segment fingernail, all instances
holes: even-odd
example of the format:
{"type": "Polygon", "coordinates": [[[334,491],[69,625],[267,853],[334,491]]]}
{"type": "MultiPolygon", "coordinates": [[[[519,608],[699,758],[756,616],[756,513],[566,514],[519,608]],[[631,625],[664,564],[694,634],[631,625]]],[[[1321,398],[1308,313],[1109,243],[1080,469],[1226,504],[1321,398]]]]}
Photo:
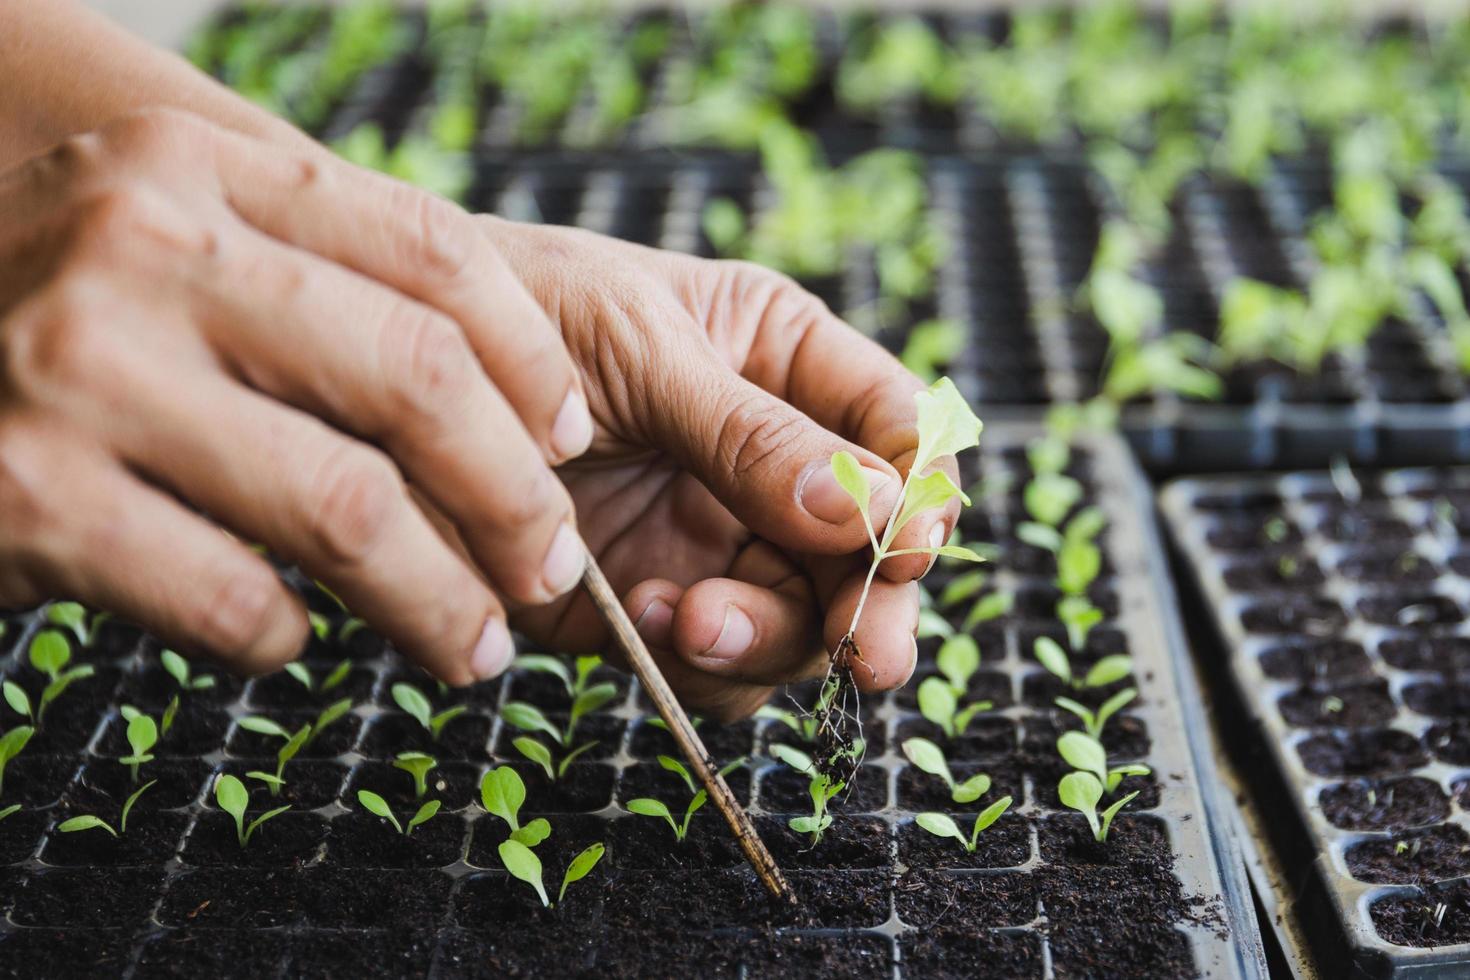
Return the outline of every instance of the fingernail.
{"type": "Polygon", "coordinates": [[[743,611],[734,605],[726,606],[725,618],[719,635],[712,646],[703,652],[703,656],[715,659],[731,660],[746,652],[753,643],[755,636],[755,629],[752,621],[743,611]]]}
{"type": "MultiPolygon", "coordinates": [[[[938,521],[932,526],[928,536],[928,545],[932,548],[939,548],[945,544],[947,537],[943,521],[938,521]]],[[[931,555],[924,574],[927,575],[937,561],[937,555],[931,555]]]]}
{"type": "Polygon", "coordinates": [[[661,599],[655,598],[645,609],[635,623],[635,627],[646,642],[659,647],[667,646],[674,610],[670,604],[661,599]]]}
{"type": "Polygon", "coordinates": [[[581,455],[589,448],[593,438],[593,424],[586,401],[576,389],[572,389],[567,395],[556,417],[551,434],[551,447],[560,460],[564,461],[581,455]]]}
{"type": "Polygon", "coordinates": [[[903,680],[898,686],[903,687],[911,680],[916,670],[918,657],[917,637],[911,634],[911,657],[908,671],[903,680]]]}
{"type": "Polygon", "coordinates": [[[576,533],[570,526],[564,524],[559,526],[543,563],[542,576],[544,586],[553,597],[559,597],[574,588],[581,579],[585,568],[585,552],[576,533]]]}
{"type": "MultiPolygon", "coordinates": [[[[824,464],[815,468],[807,478],[799,491],[799,498],[802,506],[809,514],[827,523],[841,524],[859,513],[856,502],[838,482],[830,467],[824,464]]],[[[870,499],[888,482],[887,474],[864,466],[863,471],[870,488],[870,499]]]]}
{"type": "Polygon", "coordinates": [[[491,616],[486,622],[471,657],[471,670],[478,680],[487,680],[497,676],[507,668],[513,657],[513,642],[505,624],[501,619],[491,616]]]}

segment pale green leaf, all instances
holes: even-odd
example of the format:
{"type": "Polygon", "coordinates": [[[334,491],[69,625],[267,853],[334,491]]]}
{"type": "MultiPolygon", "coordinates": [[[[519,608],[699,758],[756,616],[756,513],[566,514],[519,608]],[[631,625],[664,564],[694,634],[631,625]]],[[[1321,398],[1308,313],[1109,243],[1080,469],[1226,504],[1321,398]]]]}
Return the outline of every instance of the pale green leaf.
{"type": "Polygon", "coordinates": [[[393,699],[400,708],[418,721],[427,730],[431,731],[432,707],[426,696],[416,687],[408,683],[400,682],[392,685],[390,692],[393,699]]]}
{"type": "Polygon", "coordinates": [[[32,641],[29,650],[29,660],[32,666],[51,677],[55,677],[71,658],[70,646],[64,635],[57,631],[48,629],[40,631],[32,641]]]}
{"type": "Polygon", "coordinates": [[[991,779],[987,774],[979,773],[955,785],[952,791],[952,799],[957,803],[963,804],[973,802],[985,794],[991,788],[991,779]]]}
{"type": "Polygon", "coordinates": [[[526,798],[526,792],[524,782],[515,770],[507,766],[501,766],[487,772],[481,781],[481,800],[486,811],[502,818],[514,829],[518,828],[518,813],[526,798]]]}
{"type": "Polygon", "coordinates": [[[1067,654],[1055,640],[1049,637],[1041,636],[1036,639],[1033,649],[1034,654],[1039,663],[1049,672],[1064,681],[1070,683],[1072,675],[1070,661],[1067,654]]]}
{"type": "Polygon", "coordinates": [[[546,773],[548,778],[554,780],[556,775],[551,752],[540,742],[528,736],[521,736],[512,740],[512,745],[524,756],[531,761],[541,766],[546,773]]]}
{"type": "Polygon", "coordinates": [[[61,832],[68,833],[96,829],[106,830],[111,836],[118,837],[117,833],[110,825],[100,818],[93,815],[83,815],[70,818],[60,824],[57,829],[61,832]]]}
{"type": "Polygon", "coordinates": [[[1083,732],[1069,731],[1060,736],[1057,741],[1057,749],[1062,758],[1075,769],[1093,774],[1101,781],[1106,778],[1107,766],[1106,752],[1101,744],[1091,736],[1083,732]]]}
{"type": "Polygon", "coordinates": [[[440,800],[429,800],[423,803],[404,828],[405,835],[411,834],[414,829],[432,819],[439,811],[442,805],[440,800]]]}
{"type": "Polygon", "coordinates": [[[870,495],[871,489],[861,465],[853,454],[844,449],[832,455],[830,462],[831,470],[838,484],[853,499],[864,518],[865,523],[870,522],[870,495]]]}
{"type": "Polygon", "coordinates": [[[513,701],[504,704],[501,710],[501,717],[504,722],[520,730],[538,732],[548,735],[557,745],[562,745],[564,740],[562,731],[554,724],[535,706],[525,702],[513,701]]]}
{"type": "Polygon", "coordinates": [[[953,716],[957,707],[957,700],[953,690],[945,680],[935,677],[925,679],[919,686],[917,693],[918,706],[923,717],[944,729],[946,734],[952,737],[953,716]]]}
{"type": "Polygon", "coordinates": [[[557,898],[558,904],[562,901],[569,885],[586,877],[596,866],[602,858],[605,852],[605,846],[601,843],[595,843],[586,848],[575,857],[569,865],[562,882],[557,898]]]}
{"type": "Polygon", "coordinates": [[[954,788],[954,780],[942,750],[938,745],[927,739],[915,737],[905,740],[900,747],[906,758],[923,772],[940,777],[948,787],[954,788]]]}
{"type": "Polygon", "coordinates": [[[968,634],[959,634],[949,638],[942,643],[936,655],[936,665],[957,693],[965,691],[972,676],[981,664],[981,655],[977,642],[968,634]]]}
{"type": "Polygon", "coordinates": [[[551,835],[552,829],[549,821],[545,818],[535,818],[510,834],[510,838],[524,844],[528,847],[535,847],[551,835]]]}
{"type": "Polygon", "coordinates": [[[1102,658],[1088,671],[1084,680],[1084,685],[1090,688],[1106,686],[1128,677],[1132,671],[1132,662],[1130,657],[1124,654],[1114,654],[1102,658]]]}
{"type": "Polygon", "coordinates": [[[917,814],[915,820],[916,824],[927,832],[936,836],[953,838],[957,840],[968,849],[968,840],[951,817],[941,813],[929,812],[925,812],[917,814]]]}
{"type": "Polygon", "coordinates": [[[967,506],[970,501],[943,470],[936,470],[927,474],[911,479],[896,521],[887,533],[887,540],[893,540],[901,529],[918,514],[943,506],[958,496],[967,506]]]}
{"type": "Polygon", "coordinates": [[[941,378],[926,390],[915,394],[918,437],[918,449],[912,465],[914,470],[921,473],[939,457],[953,455],[978,445],[983,425],[949,378],[941,378]]]}

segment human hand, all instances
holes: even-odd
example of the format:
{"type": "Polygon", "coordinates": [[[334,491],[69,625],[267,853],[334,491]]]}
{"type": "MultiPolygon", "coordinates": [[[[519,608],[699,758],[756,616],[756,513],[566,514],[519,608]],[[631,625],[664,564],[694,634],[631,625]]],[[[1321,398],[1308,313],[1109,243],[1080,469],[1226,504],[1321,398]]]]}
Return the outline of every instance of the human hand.
{"type": "Polygon", "coordinates": [[[264,559],[210,521],[305,568],[427,669],[456,684],[499,673],[513,655],[503,603],[544,603],[576,585],[583,567],[568,495],[548,465],[582,453],[593,434],[581,383],[556,331],[467,214],[449,203],[308,149],[264,143],[181,113],[154,110],[69,141],[0,177],[0,605],[15,607],[63,595],[138,620],[175,645],[213,652],[241,671],[273,669],[300,652],[307,633],[305,610],[264,559]],[[452,519],[467,557],[446,543],[405,490],[405,475],[427,507],[452,519]]]}
{"type": "MultiPolygon", "coordinates": [[[[830,476],[829,457],[846,448],[871,473],[874,524],[884,527],[917,446],[914,395],[923,385],[880,347],[860,335],[785,277],[749,263],[704,260],[633,245],[575,229],[530,226],[482,216],[482,230],[552,317],[584,378],[597,431],[588,453],[558,469],[576,504],[582,532],[682,701],[723,719],[745,715],[767,700],[773,685],[822,675],[830,650],[847,631],[867,569],[866,532],[855,506],[830,476]]],[[[917,554],[884,561],[856,632],[864,663],[853,668],[859,687],[874,691],[901,685],[914,670],[918,596],[914,583],[931,561],[917,554]]],[[[512,619],[533,638],[558,650],[603,650],[606,635],[589,600],[576,594],[549,606],[520,611],[512,619]]],[[[946,541],[959,514],[956,501],[905,526],[895,548],[921,547],[946,541]]],[[[947,456],[941,465],[957,479],[956,461],[947,456]]]]}

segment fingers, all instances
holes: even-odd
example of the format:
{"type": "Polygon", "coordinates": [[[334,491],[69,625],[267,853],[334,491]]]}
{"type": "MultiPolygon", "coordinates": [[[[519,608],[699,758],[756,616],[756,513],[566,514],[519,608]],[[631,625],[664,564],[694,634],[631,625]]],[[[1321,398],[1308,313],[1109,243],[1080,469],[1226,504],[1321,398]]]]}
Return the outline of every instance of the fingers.
{"type": "MultiPolygon", "coordinates": [[[[742,286],[731,288],[761,313],[744,374],[755,384],[783,398],[824,428],[865,446],[905,475],[917,449],[916,412],[913,397],[924,385],[884,349],[833,315],[823,303],[787,279],[743,264],[735,269],[742,286]]],[[[895,549],[935,547],[947,541],[958,520],[960,501],[953,501],[913,520],[904,528],[894,545],[895,549]]],[[[879,572],[891,581],[907,581],[922,575],[933,561],[927,556],[915,555],[886,560],[879,572]]],[[[958,483],[958,465],[952,456],[936,464],[958,483]]]]}
{"type": "Polygon", "coordinates": [[[143,421],[123,427],[117,438],[119,450],[128,461],[249,539],[261,541],[329,586],[412,658],[448,683],[465,684],[501,673],[514,653],[502,606],[483,582],[459,559],[409,498],[400,476],[386,457],[335,432],[319,422],[217,376],[203,373],[193,377],[168,377],[143,386],[133,418],[143,421]]]}
{"type": "MultiPolygon", "coordinates": [[[[276,669],[299,654],[308,636],[304,606],[282,583],[268,563],[243,545],[136,478],[96,451],[73,446],[60,461],[55,438],[36,448],[53,460],[55,479],[48,480],[47,506],[58,521],[36,521],[48,571],[41,573],[50,592],[65,595],[147,626],[172,646],[209,653],[237,672],[254,673],[276,669]]],[[[9,466],[30,450],[10,439],[5,450],[9,466]]]]}
{"type": "Polygon", "coordinates": [[[479,567],[503,596],[522,604],[548,603],[578,584],[584,561],[573,524],[571,500],[509,404],[483,373],[457,325],[442,313],[333,264],[248,230],[227,239],[221,259],[200,272],[200,317],[215,347],[251,386],[321,417],[385,449],[413,481],[455,525],[479,567]]]}
{"type": "Polygon", "coordinates": [[[856,455],[870,487],[870,514],[879,534],[898,496],[899,474],[881,457],[834,435],[779,398],[734,375],[705,350],[672,342],[655,351],[657,363],[651,375],[663,380],[650,391],[648,420],[654,442],[674,454],[743,524],[762,537],[787,548],[817,554],[845,554],[861,549],[869,537],[858,507],[832,474],[829,459],[840,450],[856,455]]]}
{"type": "Polygon", "coordinates": [[[93,170],[128,173],[188,190],[204,183],[207,194],[231,207],[242,219],[268,235],[346,267],[437,309],[460,324],[483,367],[510,401],[548,459],[557,463],[582,453],[594,434],[580,382],[558,333],[465,212],[449,202],[395,180],[354,167],[326,153],[267,144],[178,111],[155,110],[129,117],[100,130],[103,164],[93,170]]]}

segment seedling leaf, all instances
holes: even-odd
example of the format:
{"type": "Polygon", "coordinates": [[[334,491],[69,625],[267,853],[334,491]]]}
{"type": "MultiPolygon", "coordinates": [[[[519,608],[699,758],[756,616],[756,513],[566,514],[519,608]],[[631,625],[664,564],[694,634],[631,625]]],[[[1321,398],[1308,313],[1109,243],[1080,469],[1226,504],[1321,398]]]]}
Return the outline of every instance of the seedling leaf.
{"type": "Polygon", "coordinates": [[[441,807],[441,801],[436,799],[424,802],[415,814],[409,821],[404,831],[406,837],[410,835],[415,828],[425,823],[436,815],[441,807]]]}
{"type": "Polygon", "coordinates": [[[390,693],[394,701],[401,709],[414,718],[427,730],[431,731],[432,707],[426,696],[414,685],[399,681],[391,686],[390,693]]]}
{"type": "Polygon", "coordinates": [[[296,680],[308,691],[313,691],[315,682],[308,668],[297,660],[285,665],[284,670],[287,674],[296,680]]]}
{"type": "Polygon", "coordinates": [[[870,513],[870,486],[859,462],[850,452],[843,450],[832,455],[830,462],[832,472],[837,482],[853,499],[862,515],[874,547],[877,547],[876,535],[872,527],[870,513]]]}
{"type": "Polygon", "coordinates": [[[949,682],[956,695],[962,695],[967,689],[969,681],[981,664],[981,653],[975,640],[967,634],[957,634],[942,643],[936,655],[936,664],[939,671],[949,682]]]}
{"type": "Polygon", "coordinates": [[[280,738],[289,741],[292,734],[277,723],[269,719],[259,716],[247,716],[238,720],[239,727],[251,732],[280,738]]]}
{"type": "Polygon", "coordinates": [[[343,698],[324,707],[310,727],[305,744],[310,745],[329,726],[335,723],[351,711],[353,704],[351,698],[343,698]]]}
{"type": "Polygon", "coordinates": [[[1113,654],[1102,658],[1088,671],[1083,682],[1085,687],[1092,688],[1103,687],[1126,678],[1132,671],[1132,662],[1130,656],[1123,654],[1113,654]]]}
{"type": "Polygon", "coordinates": [[[1046,670],[1067,683],[1071,683],[1072,675],[1070,661],[1066,653],[1056,641],[1049,637],[1043,636],[1037,638],[1034,644],[1034,653],[1038,661],[1046,670]]]}
{"type": "Polygon", "coordinates": [[[510,839],[518,841],[529,847],[534,847],[548,838],[552,831],[549,821],[544,818],[535,818],[510,834],[510,839]]]}
{"type": "Polygon", "coordinates": [[[71,658],[70,646],[64,635],[55,630],[47,629],[39,632],[32,641],[29,650],[29,661],[34,668],[54,679],[71,658]]]}
{"type": "Polygon", "coordinates": [[[1077,771],[1063,776],[1058,785],[1058,796],[1063,805],[1083,813],[1096,839],[1100,841],[1105,838],[1098,821],[1096,807],[1102,796],[1103,786],[1095,776],[1088,772],[1077,771]]]}
{"type": "Polygon", "coordinates": [[[569,885],[584,878],[592,871],[602,858],[605,852],[605,846],[601,843],[595,843],[586,848],[575,857],[569,865],[563,879],[558,895],[557,902],[562,902],[566,891],[569,885]]]}
{"type": "Polygon", "coordinates": [[[426,794],[427,788],[426,778],[428,773],[437,767],[437,761],[432,757],[420,752],[409,751],[400,753],[393,762],[393,766],[408,773],[413,778],[416,798],[421,798],[426,794]]]}
{"type": "Polygon", "coordinates": [[[33,717],[29,699],[24,689],[14,681],[6,680],[0,688],[7,703],[13,710],[27,717],[33,717]]]}
{"type": "Polygon", "coordinates": [[[566,665],[560,658],[545,654],[521,654],[514,658],[512,667],[535,672],[548,673],[560,679],[570,694],[573,689],[573,683],[571,674],[566,665]]]}
{"type": "Polygon", "coordinates": [[[557,771],[553,763],[553,757],[550,751],[540,742],[528,736],[519,736],[512,740],[512,745],[524,756],[531,761],[541,766],[550,780],[555,780],[557,771]]]}
{"type": "Polygon", "coordinates": [[[12,804],[0,810],[0,822],[19,811],[23,808],[21,804],[12,804]]]}
{"type": "Polygon", "coordinates": [[[58,828],[59,832],[68,833],[96,829],[103,829],[113,836],[118,838],[118,833],[106,822],[100,818],[93,815],[81,815],[67,820],[61,823],[58,828]]]}
{"type": "Polygon", "coordinates": [[[987,774],[979,773],[954,786],[951,795],[954,802],[963,804],[973,802],[985,794],[991,788],[991,779],[987,774]]]}
{"type": "Polygon", "coordinates": [[[659,755],[656,760],[664,770],[677,774],[681,777],[691,793],[695,792],[696,788],[692,778],[686,767],[678,760],[666,755],[659,755]]]}
{"type": "Polygon", "coordinates": [[[912,764],[924,772],[941,778],[951,790],[955,790],[955,782],[943,753],[939,746],[927,739],[916,737],[905,740],[901,746],[902,751],[912,764]]]}
{"type": "Polygon", "coordinates": [[[953,738],[955,734],[953,718],[958,705],[954,691],[946,681],[936,676],[925,679],[919,686],[917,694],[918,706],[923,717],[940,727],[947,737],[953,738]]]}
{"type": "Polygon", "coordinates": [[[508,872],[514,877],[534,887],[544,907],[551,908],[551,903],[542,884],[542,866],[540,861],[532,851],[523,844],[512,839],[499,843],[498,853],[508,872]]]}
{"type": "Polygon", "coordinates": [[[1097,740],[1084,732],[1071,731],[1060,736],[1057,741],[1057,749],[1062,758],[1075,769],[1092,774],[1101,782],[1107,779],[1107,762],[1105,750],[1097,740]]]}
{"type": "Polygon", "coordinates": [[[1013,802],[1013,798],[1008,795],[993,803],[977,816],[974,826],[971,840],[972,850],[978,839],[979,834],[992,825],[1009,809],[1013,802]]]}
{"type": "Polygon", "coordinates": [[[589,741],[579,746],[562,758],[556,769],[556,775],[552,778],[559,778],[565,774],[573,762],[581,755],[596,747],[599,743],[595,741],[589,741]]]}
{"type": "Polygon", "coordinates": [[[915,822],[923,829],[936,836],[953,838],[957,840],[968,850],[972,850],[967,838],[955,823],[953,819],[944,814],[933,812],[922,812],[915,817],[915,822]]]}
{"type": "Polygon", "coordinates": [[[119,826],[119,831],[125,834],[129,815],[138,799],[158,781],[150,780],[137,789],[127,797],[120,813],[119,826]]]}
{"type": "Polygon", "coordinates": [[[545,733],[558,745],[564,745],[563,732],[555,725],[535,706],[525,702],[512,701],[504,704],[501,710],[501,717],[503,721],[520,730],[545,733]]]}
{"type": "Polygon", "coordinates": [[[515,770],[507,766],[500,766],[486,773],[481,782],[481,797],[483,806],[487,811],[504,819],[513,831],[519,829],[518,813],[526,798],[524,782],[515,770]]]}
{"type": "Polygon", "coordinates": [[[454,719],[467,712],[468,708],[466,705],[455,705],[440,712],[431,718],[429,724],[429,729],[434,740],[438,740],[445,726],[454,719]]]}
{"type": "Polygon", "coordinates": [[[915,393],[917,415],[918,449],[911,469],[921,473],[939,457],[954,454],[978,445],[983,425],[949,378],[941,378],[925,391],[915,393]]]}

